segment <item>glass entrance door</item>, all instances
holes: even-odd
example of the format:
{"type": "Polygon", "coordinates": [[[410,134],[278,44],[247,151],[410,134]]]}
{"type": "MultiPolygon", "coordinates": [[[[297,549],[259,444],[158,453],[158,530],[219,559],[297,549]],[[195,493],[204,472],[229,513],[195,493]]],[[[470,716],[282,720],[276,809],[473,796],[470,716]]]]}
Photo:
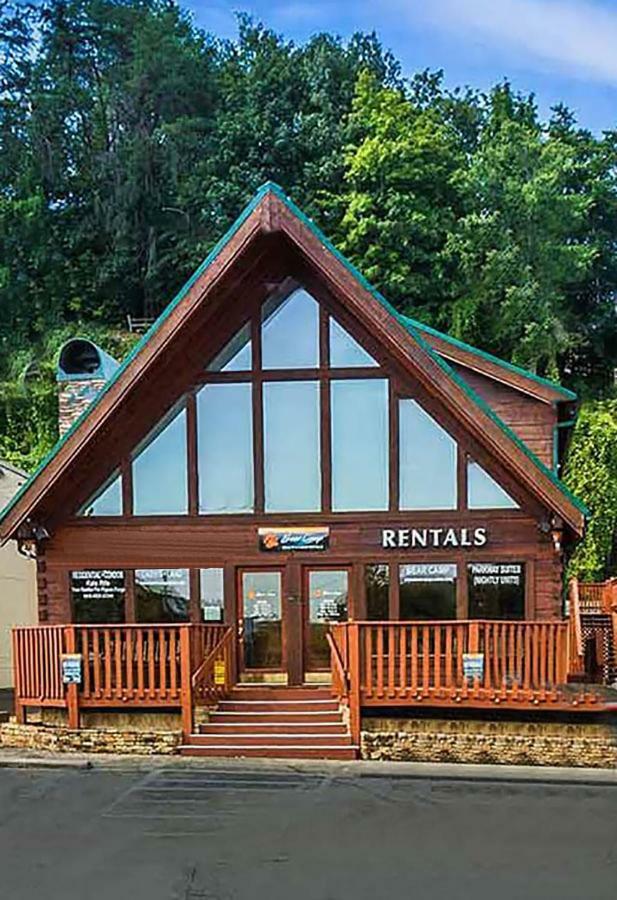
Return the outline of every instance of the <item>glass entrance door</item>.
{"type": "Polygon", "coordinates": [[[239,624],[240,658],[243,668],[254,670],[280,670],[282,666],[282,572],[278,570],[269,570],[241,571],[239,590],[239,624]]]}
{"type": "Polygon", "coordinates": [[[330,669],[330,652],[326,635],[331,623],[346,621],[348,617],[349,597],[349,573],[347,568],[321,568],[308,570],[306,574],[305,589],[307,595],[305,631],[305,640],[306,668],[308,672],[330,669]]]}

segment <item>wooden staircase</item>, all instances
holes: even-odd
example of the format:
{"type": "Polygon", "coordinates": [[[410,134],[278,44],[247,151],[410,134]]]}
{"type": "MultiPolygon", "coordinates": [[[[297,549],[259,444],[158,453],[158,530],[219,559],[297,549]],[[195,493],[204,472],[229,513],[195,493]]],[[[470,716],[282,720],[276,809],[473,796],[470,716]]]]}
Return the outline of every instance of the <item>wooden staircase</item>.
{"type": "Polygon", "coordinates": [[[221,757],[253,757],[303,759],[357,759],[358,747],[353,745],[349,728],[337,700],[333,699],[329,688],[308,686],[296,687],[238,684],[234,687],[226,698],[221,700],[210,714],[208,722],[199,726],[199,730],[191,735],[179,751],[186,756],[221,757]]]}

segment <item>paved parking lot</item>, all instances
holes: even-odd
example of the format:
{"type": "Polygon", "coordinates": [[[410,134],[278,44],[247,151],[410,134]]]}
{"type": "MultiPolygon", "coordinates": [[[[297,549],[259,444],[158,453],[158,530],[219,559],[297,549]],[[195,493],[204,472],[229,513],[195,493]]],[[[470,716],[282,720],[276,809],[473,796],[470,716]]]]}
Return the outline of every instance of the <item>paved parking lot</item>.
{"type": "Polygon", "coordinates": [[[553,900],[613,900],[617,891],[617,787],[454,781],[299,771],[231,766],[202,767],[175,765],[147,771],[0,769],[0,897],[15,900],[139,900],[340,900],[379,900],[391,897],[553,900]]]}

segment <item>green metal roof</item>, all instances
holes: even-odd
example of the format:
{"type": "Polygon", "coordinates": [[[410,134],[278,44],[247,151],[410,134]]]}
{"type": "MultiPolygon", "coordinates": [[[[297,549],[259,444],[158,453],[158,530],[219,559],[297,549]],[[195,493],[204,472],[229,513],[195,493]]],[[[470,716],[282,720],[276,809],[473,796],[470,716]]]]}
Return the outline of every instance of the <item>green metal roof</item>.
{"type": "Polygon", "coordinates": [[[586,516],[588,511],[584,504],[573,495],[561,481],[497,415],[488,405],[419,334],[421,330],[430,332],[500,364],[554,387],[558,387],[518,368],[440,333],[399,313],[385,297],[371,285],[365,277],[330,241],[313,221],[306,216],[275,182],[268,181],[262,185],[235,221],[168,305],[123,361],[89,406],[78,418],[44,458],[29,478],[0,513],[1,523],[82,423],[96,408],[105,394],[121,377],[132,361],[171,314],[266,195],[271,192],[288,208],[341,263],[366,290],[393,316],[435,361],[525,454],[532,463],[586,516]]]}
{"type": "Polygon", "coordinates": [[[464,342],[410,317],[403,316],[410,326],[417,330],[433,335],[454,346],[497,365],[505,370],[522,376],[538,384],[549,388],[561,394],[565,400],[575,401],[578,397],[575,393],[557,383],[529,371],[464,342]]]}

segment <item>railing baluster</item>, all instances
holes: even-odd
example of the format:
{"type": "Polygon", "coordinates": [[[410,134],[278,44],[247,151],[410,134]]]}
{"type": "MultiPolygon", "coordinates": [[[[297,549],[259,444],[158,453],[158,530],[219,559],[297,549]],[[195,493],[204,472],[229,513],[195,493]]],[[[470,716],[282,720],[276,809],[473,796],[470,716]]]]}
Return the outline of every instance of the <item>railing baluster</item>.
{"type": "Polygon", "coordinates": [[[383,639],[384,625],[376,625],[377,633],[377,697],[383,697],[383,671],[384,667],[383,660],[383,639]]]}
{"type": "Polygon", "coordinates": [[[407,639],[407,629],[405,625],[401,625],[399,629],[399,679],[398,692],[399,696],[404,696],[406,689],[406,681],[407,651],[406,647],[407,639]]]}
{"type": "Polygon", "coordinates": [[[416,624],[409,626],[410,630],[411,645],[410,649],[411,657],[411,688],[413,692],[416,692],[418,687],[418,627],[416,624]]]}

